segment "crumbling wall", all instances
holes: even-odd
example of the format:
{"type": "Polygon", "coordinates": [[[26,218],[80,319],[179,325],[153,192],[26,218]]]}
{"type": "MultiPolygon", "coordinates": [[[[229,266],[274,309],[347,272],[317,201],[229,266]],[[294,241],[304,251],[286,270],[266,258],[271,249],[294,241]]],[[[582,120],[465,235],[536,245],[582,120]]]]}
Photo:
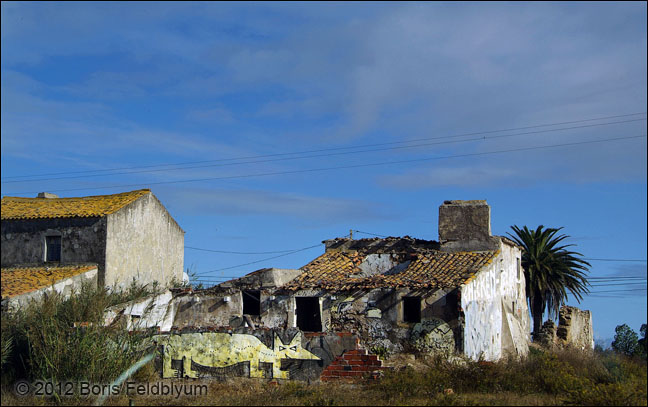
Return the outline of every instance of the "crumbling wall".
{"type": "Polygon", "coordinates": [[[592,316],[589,310],[584,311],[572,306],[562,306],[559,311],[559,323],[557,328],[553,320],[547,320],[543,325],[538,335],[535,335],[534,342],[549,348],[564,348],[571,347],[583,350],[594,350],[594,344],[592,322],[592,316]]]}
{"type": "Polygon", "coordinates": [[[390,353],[411,352],[434,353],[450,353],[462,350],[461,333],[462,326],[459,321],[458,300],[455,293],[449,290],[372,289],[374,290],[353,292],[336,295],[335,300],[330,302],[330,322],[328,329],[332,331],[347,331],[358,335],[362,345],[368,349],[380,350],[390,353]],[[421,298],[421,320],[417,322],[405,322],[403,318],[403,298],[407,296],[415,296],[421,298]]]}
{"type": "Polygon", "coordinates": [[[104,319],[106,325],[118,324],[129,331],[146,329],[151,328],[157,328],[161,331],[169,331],[172,329],[177,307],[177,302],[173,300],[173,296],[171,292],[167,290],[157,295],[114,306],[110,308],[105,312],[104,319]]]}
{"type": "Polygon", "coordinates": [[[581,310],[575,307],[567,306],[563,306],[559,311],[559,326],[556,332],[559,341],[563,342],[565,345],[575,347],[582,350],[594,350],[594,344],[592,322],[592,316],[590,310],[581,310]]]}

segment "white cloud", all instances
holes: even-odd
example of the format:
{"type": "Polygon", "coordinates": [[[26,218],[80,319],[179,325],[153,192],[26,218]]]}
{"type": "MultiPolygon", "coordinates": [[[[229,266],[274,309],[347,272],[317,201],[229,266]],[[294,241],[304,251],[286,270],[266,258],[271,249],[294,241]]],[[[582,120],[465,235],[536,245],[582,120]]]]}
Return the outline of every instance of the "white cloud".
{"type": "Polygon", "coordinates": [[[222,216],[260,214],[271,216],[277,216],[301,220],[303,222],[332,223],[384,218],[384,208],[377,204],[365,201],[314,196],[291,193],[249,189],[201,188],[176,188],[173,193],[166,194],[163,188],[157,194],[164,197],[164,201],[178,212],[197,213],[222,216]]]}

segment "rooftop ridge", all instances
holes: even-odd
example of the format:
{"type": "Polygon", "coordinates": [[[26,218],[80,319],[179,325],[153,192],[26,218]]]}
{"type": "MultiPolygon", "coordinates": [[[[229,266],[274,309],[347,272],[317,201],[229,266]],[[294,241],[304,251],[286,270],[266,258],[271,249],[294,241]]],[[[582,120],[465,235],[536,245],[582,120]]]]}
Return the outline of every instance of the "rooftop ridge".
{"type": "Polygon", "coordinates": [[[3,197],[1,203],[2,208],[1,219],[6,220],[86,217],[102,217],[114,213],[143,196],[152,192],[149,188],[106,195],[98,195],[81,197],[51,198],[36,197],[32,198],[22,197],[3,197]]]}

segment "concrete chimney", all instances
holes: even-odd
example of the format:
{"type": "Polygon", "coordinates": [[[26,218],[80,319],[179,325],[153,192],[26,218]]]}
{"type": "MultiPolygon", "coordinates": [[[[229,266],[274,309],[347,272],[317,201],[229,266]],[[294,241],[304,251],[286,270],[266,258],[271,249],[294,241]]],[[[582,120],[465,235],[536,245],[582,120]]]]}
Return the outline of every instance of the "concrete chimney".
{"type": "Polygon", "coordinates": [[[40,198],[45,198],[50,199],[55,198],[59,198],[58,195],[57,195],[50,193],[44,192],[40,192],[37,197],[40,198]]]}
{"type": "Polygon", "coordinates": [[[439,208],[439,225],[438,229],[440,246],[442,251],[468,251],[493,250],[499,247],[499,240],[491,235],[490,220],[490,207],[485,200],[453,200],[445,201],[439,208]]]}

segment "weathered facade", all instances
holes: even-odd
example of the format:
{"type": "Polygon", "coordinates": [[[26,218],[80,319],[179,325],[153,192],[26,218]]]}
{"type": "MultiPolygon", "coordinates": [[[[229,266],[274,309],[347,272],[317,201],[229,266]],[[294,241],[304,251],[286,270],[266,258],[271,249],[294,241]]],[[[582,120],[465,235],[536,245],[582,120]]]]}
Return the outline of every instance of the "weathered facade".
{"type": "Polygon", "coordinates": [[[490,209],[485,201],[447,201],[440,207],[439,242],[409,238],[361,239],[340,238],[325,241],[326,252],[298,270],[264,269],[205,290],[172,294],[145,304],[116,308],[110,313],[107,323],[122,323],[132,329],[160,327],[159,343],[163,348],[163,376],[202,376],[243,375],[253,377],[300,378],[286,371],[285,360],[309,366],[307,378],[319,377],[324,380],[339,376],[367,374],[372,374],[383,368],[375,354],[402,353],[461,355],[474,359],[496,360],[507,355],[522,356],[528,352],[530,322],[525,293],[525,278],[520,263],[522,249],[509,239],[490,235],[490,209]]]}
{"type": "Polygon", "coordinates": [[[31,273],[53,267],[72,267],[81,263],[94,263],[97,268],[96,283],[121,289],[135,280],[139,284],[151,284],[157,281],[162,287],[174,281],[182,282],[184,251],[184,232],[149,189],[118,194],[72,198],[59,198],[51,194],[42,193],[36,198],[2,197],[1,245],[2,279],[3,300],[5,295],[6,268],[23,269],[22,274],[12,273],[16,278],[29,280],[31,273]]]}

